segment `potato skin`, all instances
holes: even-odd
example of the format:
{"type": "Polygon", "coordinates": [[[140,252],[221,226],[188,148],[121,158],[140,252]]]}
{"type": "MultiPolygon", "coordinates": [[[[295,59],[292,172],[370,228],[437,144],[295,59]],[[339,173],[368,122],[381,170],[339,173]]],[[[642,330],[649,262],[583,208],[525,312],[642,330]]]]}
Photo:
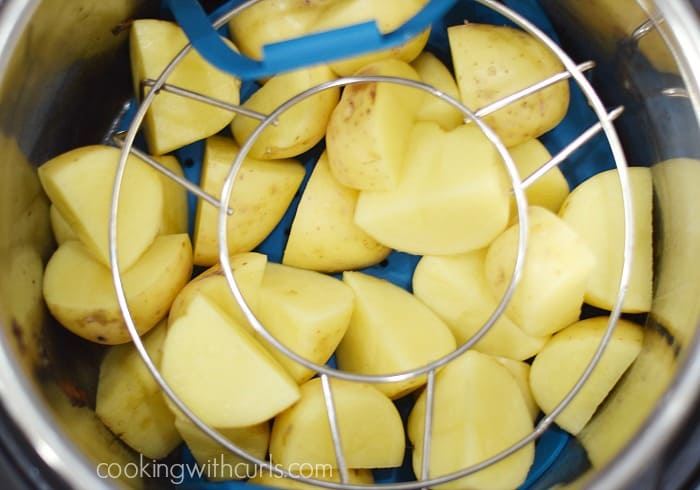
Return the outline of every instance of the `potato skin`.
{"type": "MultiPolygon", "coordinates": [[[[564,70],[563,65],[549,49],[527,33],[511,27],[469,23],[448,28],[448,34],[456,76],[462,102],[472,110],[476,110],[564,70]]],[[[565,80],[511,104],[486,117],[486,121],[508,147],[539,136],[553,128],[562,120],[568,110],[569,100],[569,85],[565,80]]]]}

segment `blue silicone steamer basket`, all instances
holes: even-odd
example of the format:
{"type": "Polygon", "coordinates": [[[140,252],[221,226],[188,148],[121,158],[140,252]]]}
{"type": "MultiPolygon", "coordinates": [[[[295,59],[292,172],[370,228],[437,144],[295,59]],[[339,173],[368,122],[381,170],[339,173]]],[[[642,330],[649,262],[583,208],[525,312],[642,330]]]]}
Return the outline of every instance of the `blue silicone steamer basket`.
{"type": "MultiPolygon", "coordinates": [[[[552,424],[537,441],[535,459],[523,489],[546,488],[560,481],[558,468],[564,461],[567,476],[585,471],[589,466],[585,453],[576,440],[552,424]]],[[[450,65],[445,27],[467,20],[474,22],[496,24],[511,24],[508,20],[492,10],[474,2],[462,0],[433,0],[421,15],[439,17],[431,22],[433,28],[426,48],[450,65]]],[[[571,92],[570,106],[565,119],[554,129],[540,138],[551,153],[556,154],[598,120],[577,84],[570,82],[571,92]]],[[[593,175],[616,166],[610,147],[604,135],[600,133],[588,142],[585,150],[574,153],[560,166],[571,188],[593,175]]],[[[281,222],[256,250],[267,255],[270,261],[280,262],[296,208],[311,171],[323,148],[322,143],[297,158],[304,163],[307,172],[305,180],[281,222]]],[[[178,21],[185,29],[195,48],[217,52],[219,48],[208,43],[211,39],[196,21],[204,12],[197,12],[198,4],[190,0],[168,0],[163,2],[162,17],[178,21]]],[[[394,251],[381,263],[362,271],[387,280],[410,291],[413,271],[420,257],[394,251]]],[[[556,34],[536,0],[506,0],[501,2],[518,12],[556,41],[556,34]]],[[[199,184],[203,154],[203,142],[199,141],[173,152],[182,165],[186,178],[195,184],[199,184]]],[[[254,79],[281,71],[279,66],[252,63],[238,59],[247,76],[242,76],[241,101],[245,101],[259,86],[254,79]]],[[[416,479],[410,464],[410,448],[401,468],[374,471],[376,483],[412,481],[416,479]]],[[[198,476],[188,475],[183,484],[185,488],[206,489],[263,488],[240,481],[209,482],[198,476]]],[[[396,34],[389,40],[378,41],[371,22],[348,32],[353,36],[365,36],[373,42],[399,43],[411,33],[421,31],[424,25],[419,18],[408,34],[396,34]]],[[[288,55],[290,49],[299,49],[297,44],[266,51],[275,61],[286,60],[281,70],[296,68],[298,64],[306,64],[320,54],[312,50],[309,59],[302,62],[288,55]]],[[[131,126],[139,104],[134,100],[120,122],[118,130],[125,131],[131,126]]],[[[242,1],[231,0],[204,19],[211,27],[211,21],[242,1]]],[[[402,416],[406,417],[412,405],[411,395],[396,401],[402,416]]],[[[197,200],[196,196],[189,194],[190,233],[192,232],[197,200]]],[[[196,464],[190,452],[183,446],[181,462],[189,466],[196,464]]],[[[230,60],[221,52],[214,64],[223,68],[230,60]]],[[[355,42],[355,48],[368,50],[377,47],[355,42]]],[[[144,140],[137,136],[135,146],[146,149],[144,140]]],[[[321,40],[307,40],[305,46],[311,46],[321,40]]],[[[225,34],[227,27],[221,27],[218,32],[225,34]]],[[[340,57],[357,53],[341,52],[340,57]]],[[[230,136],[228,128],[221,132],[230,136]]]]}

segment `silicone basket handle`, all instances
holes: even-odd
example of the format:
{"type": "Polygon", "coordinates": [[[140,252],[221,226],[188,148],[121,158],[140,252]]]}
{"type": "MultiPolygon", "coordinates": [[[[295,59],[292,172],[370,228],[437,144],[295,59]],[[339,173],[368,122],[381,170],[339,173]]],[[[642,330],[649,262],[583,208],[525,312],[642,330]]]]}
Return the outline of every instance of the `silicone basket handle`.
{"type": "Polygon", "coordinates": [[[263,46],[263,60],[255,60],[232,50],[221,38],[197,0],[168,0],[171,12],[193,46],[200,55],[215,67],[243,79],[255,79],[268,77],[283,72],[380,50],[388,49],[401,45],[422,32],[449,10],[457,0],[432,0],[404,24],[390,33],[382,34],[374,20],[334,30],[315,33],[302,37],[263,46]]]}

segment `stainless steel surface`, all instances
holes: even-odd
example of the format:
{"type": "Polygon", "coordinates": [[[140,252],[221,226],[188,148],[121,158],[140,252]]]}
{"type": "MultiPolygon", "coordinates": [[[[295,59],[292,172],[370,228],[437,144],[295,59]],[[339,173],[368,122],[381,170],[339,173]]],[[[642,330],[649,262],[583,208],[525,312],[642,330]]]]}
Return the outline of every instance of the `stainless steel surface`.
{"type": "MultiPolygon", "coordinates": [[[[38,193],[33,168],[57,153],[78,145],[98,142],[108,131],[110,121],[128,96],[130,85],[123,49],[128,19],[158,2],[110,0],[100,2],[45,0],[0,0],[0,170],[0,265],[4,271],[21,256],[22,264],[40,264],[50,250],[46,202],[38,193]],[[32,205],[37,212],[23,213],[32,205]]],[[[581,436],[594,468],[573,484],[598,488],[624,488],[633,485],[640,472],[662,458],[667,445],[683,429],[700,393],[700,342],[697,331],[700,308],[700,266],[696,255],[700,247],[700,200],[696,196],[700,183],[699,161],[654,167],[658,227],[656,297],[641,356],[581,436]]],[[[567,47],[581,59],[594,59],[598,67],[593,71],[593,83],[609,106],[625,105],[626,111],[617,124],[627,156],[633,163],[654,164],[676,157],[700,158],[700,142],[697,116],[700,112],[700,22],[689,2],[670,0],[542,0],[567,47]]],[[[25,296],[34,313],[17,323],[15,284],[0,277],[0,334],[0,395],[7,410],[43,459],[75,488],[98,488],[109,484],[95,475],[97,461],[128,461],[135,456],[121,446],[96,419],[89,406],[72,406],[82,401],[69,397],[60,382],[75,379],[88,388],[94,380],[100,350],[69,338],[43,322],[43,307],[30,288],[25,296]]],[[[595,108],[608,135],[612,119],[601,103],[595,108]]],[[[581,77],[572,60],[567,67],[579,83],[581,77]]],[[[134,133],[126,136],[126,147],[132,146],[134,133]]],[[[231,276],[234,295],[241,300],[231,276]]],[[[220,217],[222,224],[227,219],[223,208],[220,217]]],[[[497,9],[501,5],[484,1],[497,9]]]]}

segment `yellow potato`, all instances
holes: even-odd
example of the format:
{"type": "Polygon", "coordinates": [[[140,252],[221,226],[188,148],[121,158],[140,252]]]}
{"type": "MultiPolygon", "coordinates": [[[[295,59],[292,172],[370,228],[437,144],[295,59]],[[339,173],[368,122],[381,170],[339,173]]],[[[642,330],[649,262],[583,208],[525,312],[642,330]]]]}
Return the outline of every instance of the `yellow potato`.
{"type": "MultiPolygon", "coordinates": [[[[181,185],[163,174],[159,174],[162,180],[164,205],[163,208],[163,218],[160,233],[164,235],[171,234],[188,233],[188,213],[187,192],[185,188],[181,185]]],[[[154,159],[179,176],[184,178],[184,174],[180,164],[176,158],[171,156],[161,156],[154,159]]]]}
{"type": "MultiPolygon", "coordinates": [[[[345,272],[342,279],[355,292],[355,306],[349,328],[336,352],[338,367],[343,370],[370,375],[392,374],[421,367],[453,351],[456,345],[454,337],[447,326],[428,308],[408,292],[386,281],[358,272],[345,272]]],[[[425,376],[418,376],[404,381],[387,384],[376,384],[377,388],[391,398],[398,398],[412,391],[425,383],[425,376]]]]}
{"type": "MultiPolygon", "coordinates": [[[[278,124],[268,126],[255,141],[250,150],[249,156],[262,159],[277,159],[294,157],[311,148],[323,139],[329,118],[340,97],[340,89],[336,87],[317,93],[296,104],[278,118],[278,124]]],[[[280,74],[272,77],[244,103],[242,107],[268,115],[280,105],[295,96],[312,87],[337,78],[327,66],[321,65],[280,74]]],[[[236,140],[242,146],[259,124],[258,120],[248,117],[240,116],[235,118],[232,124],[232,131],[236,140]]]]}
{"type": "Polygon", "coordinates": [[[700,312],[700,284],[693,283],[693,278],[700,277],[700,261],[696,260],[697,252],[700,247],[700,220],[696,219],[695,210],[700,207],[700,196],[696,191],[700,183],[700,160],[688,158],[677,158],[660,162],[652,167],[655,205],[659,229],[656,233],[661,237],[677,237],[672,240],[657,240],[655,244],[655,284],[653,308],[655,320],[668,331],[679,345],[689,345],[694,337],[700,312]]]}
{"type": "MultiPolygon", "coordinates": [[[[425,95],[418,90],[392,83],[364,83],[346,86],[340,101],[334,110],[327,127],[326,144],[331,171],[340,184],[356,189],[387,190],[395,188],[399,180],[415,114],[425,95]]],[[[419,80],[418,74],[409,64],[398,60],[390,59],[373,63],[362,68],[356,75],[391,76],[419,80]]]]}
{"type": "MultiPolygon", "coordinates": [[[[122,468],[139,465],[139,457],[114,435],[96,415],[94,409],[86,405],[84,401],[75,398],[76,387],[68,383],[65,384],[51,380],[44,385],[43,392],[53,415],[63,431],[70,436],[73,444],[86,455],[90,455],[90,460],[94,463],[97,475],[109,481],[134,490],[144,488],[143,481],[138,475],[130,477],[126,476],[123,471],[115,478],[109,476],[108,471],[111,464],[115,464],[122,468]]],[[[133,476],[133,471],[128,473],[133,476]]]]}
{"type": "MultiPolygon", "coordinates": [[[[155,97],[143,122],[144,133],[150,150],[153,154],[161,155],[214,134],[229,124],[234,116],[233,112],[175,94],[161,92],[155,97]]],[[[146,79],[157,79],[173,58],[188,42],[181,28],[172,22],[152,19],[139,19],[132,23],[130,29],[130,54],[133,84],[137,98],[141,93],[141,82],[146,79]]],[[[192,49],[165,82],[167,83],[235,105],[239,103],[240,80],[215,68],[203,59],[196,51],[192,49]]]]}
{"type": "Polygon", "coordinates": [[[396,188],[390,191],[362,191],[355,212],[355,223],[379,242],[398,250],[418,255],[442,255],[462,253],[485,247],[506,228],[508,220],[510,186],[498,154],[482,133],[473,125],[462,125],[447,133],[434,122],[420,122],[408,133],[409,145],[402,175],[396,188]]]}
{"type": "MultiPolygon", "coordinates": [[[[528,211],[528,236],[524,267],[520,281],[505,313],[526,333],[533,336],[543,336],[551,334],[575,322],[579,317],[586,288],[595,266],[595,258],[583,238],[556,215],[546,209],[532,206],[528,211]]],[[[500,235],[489,247],[485,262],[486,278],[492,293],[501,298],[505,292],[513,272],[517,251],[519,224],[515,224],[500,235]]]]}
{"type": "Polygon", "coordinates": [[[666,332],[660,329],[645,329],[642,349],[633,363],[619,381],[615,388],[596,410],[594,415],[581,432],[577,433],[577,438],[584,448],[593,468],[599,468],[609,463],[634,437],[655,409],[674,378],[683,359],[678,357],[676,346],[669,343],[666,332]]]}
{"type": "MultiPolygon", "coordinates": [[[[578,322],[556,334],[536,357],[531,367],[530,384],[533,395],[538,405],[548,415],[573,387],[585,370],[602,339],[609,321],[608,317],[597,317],[578,322]]],[[[641,350],[643,337],[642,328],[626,320],[619,320],[614,332],[599,363],[581,390],[562,413],[556,419],[556,423],[565,430],[575,435],[579,433],[591,418],[598,406],[602,402],[637,356],[641,350]]]]}
{"type": "MultiPolygon", "coordinates": [[[[65,327],[77,335],[92,341],[105,344],[117,344],[129,342],[130,338],[118,305],[110,270],[95,260],[84,245],[75,240],[63,244],[51,258],[45,269],[43,292],[46,303],[53,316],[65,327]]],[[[132,268],[122,273],[122,279],[127,301],[133,319],[139,333],[143,334],[155,326],[165,316],[176,295],[189,279],[192,269],[192,255],[189,237],[183,234],[158,237],[153,244],[132,268]]]]}
{"type": "MultiPolygon", "coordinates": [[[[134,345],[130,343],[111,347],[101,362],[97,389],[95,413],[111,431],[131,447],[148,458],[157,459],[165,457],[183,441],[175,427],[175,419],[165,402],[161,389],[145,365],[134,345]]],[[[162,348],[166,333],[166,322],[162,322],[141,339],[155,366],[159,367],[162,355],[162,348]]]]}
{"type": "MultiPolygon", "coordinates": [[[[467,352],[438,372],[435,381],[435,391],[429,471],[429,477],[433,478],[453,472],[481,462],[501,452],[532,432],[533,424],[517,383],[508,370],[491,357],[474,351],[467,352]]],[[[468,476],[440,486],[449,489],[499,490],[506,488],[516,488],[525,481],[528,471],[534,460],[534,443],[530,443],[509,457],[485,469],[468,476]]],[[[426,396],[424,391],[417,401],[409,416],[407,430],[409,438],[413,445],[413,467],[416,474],[421,474],[426,396]]]]}
{"type": "MultiPolygon", "coordinates": [[[[595,175],[577,187],[562,206],[560,213],[561,218],[580,235],[596,257],[596,265],[585,294],[585,302],[610,311],[616,303],[620,284],[624,253],[624,209],[618,173],[613,170],[595,175]]],[[[622,311],[636,313],[650,311],[652,302],[653,254],[652,243],[652,207],[653,197],[651,171],[645,167],[628,168],[632,197],[634,244],[631,260],[631,274],[622,311]]]]}
{"type": "MultiPolygon", "coordinates": [[[[331,386],[347,468],[380,468],[401,466],[405,448],[405,434],[400,416],[392,401],[372,386],[334,379],[331,386]]],[[[270,453],[272,460],[286,467],[307,463],[321,465],[331,465],[337,468],[337,464],[320,379],[315,378],[301,385],[301,397],[299,402],[277,416],[273,424],[270,443],[270,453]]]]}
{"type": "Polygon", "coordinates": [[[225,314],[212,300],[200,294],[190,304],[185,314],[170,324],[163,351],[161,371],[167,382],[182,401],[199,417],[206,423],[215,427],[245,427],[258,424],[271,418],[297,401],[299,393],[296,383],[247,330],[225,314]]]}
{"type": "MultiPolygon", "coordinates": [[[[353,309],[354,301],[352,292],[346,285],[334,278],[312,271],[303,270],[269,262],[265,269],[259,292],[259,305],[258,318],[273,336],[294,352],[307,359],[318,364],[323,364],[330,358],[348,328],[353,309]]],[[[261,339],[263,343],[277,360],[290,374],[297,384],[310,379],[314,372],[300,365],[261,339]]]]}
{"type": "Polygon", "coordinates": [[[60,245],[65,242],[73,240],[80,240],[71,226],[66,220],[56,206],[52,204],[50,207],[50,219],[53,232],[56,243],[60,245]]]}
{"type": "MultiPolygon", "coordinates": [[[[250,251],[263,241],[279,222],[293,198],[304,176],[304,167],[296,161],[267,161],[246,157],[235,181],[229,205],[235,213],[227,219],[228,253],[233,254],[250,251]]],[[[240,148],[229,138],[215,136],[206,141],[201,184],[204,190],[216,196],[220,195],[225,179],[240,148]]],[[[200,200],[198,204],[194,236],[194,263],[198,265],[211,265],[217,263],[219,259],[218,226],[219,209],[206,202],[200,200]]]]}
{"type": "MultiPolygon", "coordinates": [[[[159,234],[163,235],[187,233],[188,229],[188,215],[187,192],[183,186],[159,172],[162,183],[163,204],[162,208],[163,212],[159,234]]],[[[57,206],[52,204],[50,208],[50,221],[54,236],[59,245],[67,241],[80,239],[69,223],[59,210],[57,206]]],[[[154,159],[181,177],[183,177],[183,171],[177,159],[171,156],[154,157],[154,159]]]]}
{"type": "MultiPolygon", "coordinates": [[[[427,51],[422,53],[412,63],[420,78],[423,82],[458,100],[460,99],[459,90],[455,80],[448,68],[433,54],[427,51]]],[[[416,115],[417,121],[435,121],[444,129],[449,131],[463,123],[465,117],[460,110],[435,96],[430,95],[425,97],[423,102],[416,115]]]]}
{"type": "MultiPolygon", "coordinates": [[[[109,266],[109,221],[114,181],[121,150],[106,146],[88,146],[79,148],[57,156],[39,168],[39,177],[47,195],[68,224],[102,264],[109,266]]],[[[123,270],[130,268],[153,242],[161,228],[164,202],[162,182],[158,172],[134,156],[129,156],[121,186],[118,208],[117,238],[119,267],[123,270]]]]}
{"type": "MultiPolygon", "coordinates": [[[[564,70],[563,66],[553,52],[527,33],[511,27],[470,23],[448,27],[448,37],[462,102],[474,111],[564,70]]],[[[486,117],[486,121],[508,147],[539,136],[555,127],[565,116],[569,103],[569,82],[563,81],[511,104],[486,117]]]]}
{"type": "Polygon", "coordinates": [[[47,340],[44,333],[46,325],[47,316],[42,293],[42,286],[44,271],[44,263],[40,254],[33,246],[25,244],[10,248],[0,259],[0,267],[3,272],[0,278],[0,294],[3,299],[3,321],[7,322],[7,338],[16,348],[16,352],[23,362],[31,369],[44,366],[48,361],[45,355],[45,351],[47,340]]]}
{"type": "MultiPolygon", "coordinates": [[[[435,312],[448,326],[454,335],[458,344],[463,344],[468,340],[483,326],[494,311],[497,305],[496,299],[489,289],[484,270],[486,248],[470,253],[452,256],[424,256],[417,265],[413,277],[413,290],[415,295],[435,312]]],[[[473,346],[475,350],[492,355],[524,360],[534,356],[545,344],[548,337],[529,336],[505,315],[502,315],[483,338],[473,346]]]]}
{"type": "Polygon", "coordinates": [[[354,223],[355,207],[359,194],[357,190],[340,185],[331,174],[328,163],[327,153],[325,151],[319,159],[306,186],[295,216],[284,252],[283,263],[292,266],[324,272],[333,272],[368,267],[381,261],[389,254],[391,250],[375,241],[354,223]]]}
{"type": "Polygon", "coordinates": [[[525,362],[502,357],[496,357],[495,360],[505,367],[513,377],[517,383],[529,412],[532,420],[535,421],[540,412],[540,410],[533,396],[530,386],[529,378],[530,374],[530,364],[525,362]]]}
{"type": "MultiPolygon", "coordinates": [[[[241,325],[248,328],[248,322],[244,314],[237,304],[219,264],[217,264],[190,281],[179,293],[170,308],[169,319],[170,324],[185,314],[191,302],[200,294],[207,296],[224,312],[241,325]]],[[[230,258],[232,271],[244,298],[254,312],[258,310],[259,290],[267,260],[265,255],[252,252],[234,255],[230,258]]]]}
{"type": "Polygon", "coordinates": [[[333,0],[263,0],[248,7],[234,16],[229,23],[232,38],[243,54],[256,59],[262,59],[262,47],[269,44],[299,37],[307,33],[310,27],[322,12],[322,8],[333,0]]]}
{"type": "MultiPolygon", "coordinates": [[[[328,4],[315,23],[311,27],[310,31],[323,31],[374,20],[382,33],[390,32],[399,27],[418,12],[427,2],[427,0],[337,0],[328,4]]],[[[339,76],[348,76],[369,63],[386,59],[398,59],[403,61],[410,62],[418,56],[426,45],[431,29],[427,30],[400,46],[387,50],[379,51],[331,63],[331,67],[339,76]]]]}
{"type": "MultiPolygon", "coordinates": [[[[525,190],[528,205],[543,207],[557,214],[569,193],[569,186],[559,167],[555,167],[542,176],[538,180],[525,190]]],[[[545,146],[538,139],[531,139],[508,149],[513,159],[521,179],[525,179],[544,164],[550,160],[551,156],[545,146]]],[[[514,197],[511,197],[511,218],[517,217],[517,209],[514,197]]]]}
{"type": "MultiPolygon", "coordinates": [[[[175,419],[175,426],[184,440],[195,459],[203,471],[203,476],[210,481],[240,480],[256,473],[256,467],[229,451],[205,434],[182,414],[178,414],[175,419]]],[[[264,422],[248,427],[215,429],[230,441],[253,456],[263,460],[267,452],[270,433],[270,426],[268,422],[264,422]]]]}

